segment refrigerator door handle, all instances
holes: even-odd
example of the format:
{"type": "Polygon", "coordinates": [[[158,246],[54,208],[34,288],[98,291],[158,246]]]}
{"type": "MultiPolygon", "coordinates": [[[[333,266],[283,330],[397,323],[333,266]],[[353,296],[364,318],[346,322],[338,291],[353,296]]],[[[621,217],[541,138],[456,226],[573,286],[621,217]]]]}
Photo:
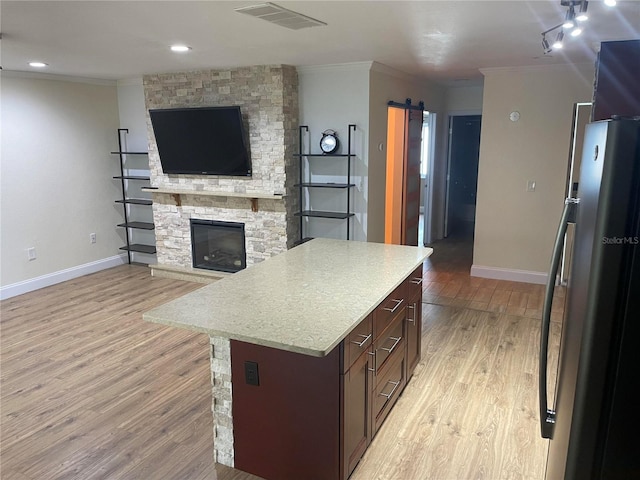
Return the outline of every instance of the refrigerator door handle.
{"type": "Polygon", "coordinates": [[[568,223],[575,221],[575,212],[579,199],[570,197],[565,200],[565,204],[553,249],[550,269],[546,286],[541,328],[539,364],[539,399],[541,432],[542,438],[553,438],[553,433],[555,422],[555,411],[549,408],[547,402],[547,362],[548,344],[554,288],[563,248],[564,240],[568,223]]]}

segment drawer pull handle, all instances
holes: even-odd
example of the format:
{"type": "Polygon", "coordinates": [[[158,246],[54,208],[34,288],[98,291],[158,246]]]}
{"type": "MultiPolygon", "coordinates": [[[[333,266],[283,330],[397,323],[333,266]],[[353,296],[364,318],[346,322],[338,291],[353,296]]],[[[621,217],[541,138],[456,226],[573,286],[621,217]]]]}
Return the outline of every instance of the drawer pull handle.
{"type": "Polygon", "coordinates": [[[415,302],[411,305],[407,306],[408,311],[410,308],[413,312],[413,318],[411,318],[407,317],[407,321],[415,324],[416,318],[416,304],[415,302]]]}
{"type": "Polygon", "coordinates": [[[421,277],[415,277],[411,279],[410,282],[411,283],[415,285],[421,285],[423,282],[423,278],[421,277]]]}
{"type": "Polygon", "coordinates": [[[386,382],[393,385],[393,388],[390,393],[386,394],[387,393],[380,392],[379,395],[388,398],[386,399],[390,399],[393,395],[400,384],[402,382],[400,381],[395,382],[391,381],[386,382]]]}
{"type": "Polygon", "coordinates": [[[389,337],[389,339],[391,339],[395,341],[395,342],[390,348],[386,348],[382,347],[379,349],[386,351],[390,354],[392,353],[392,352],[402,339],[402,337],[389,337]]]}
{"type": "Polygon", "coordinates": [[[363,337],[363,339],[361,342],[351,341],[351,343],[356,345],[361,348],[362,347],[363,347],[366,342],[371,338],[372,334],[371,333],[367,335],[360,334],[357,336],[363,337]]]}
{"type": "Polygon", "coordinates": [[[393,308],[383,307],[383,310],[393,313],[397,310],[397,309],[404,301],[404,299],[392,299],[393,302],[396,302],[396,304],[393,308]]]}
{"type": "Polygon", "coordinates": [[[368,355],[373,356],[374,358],[373,362],[374,366],[374,368],[368,368],[368,371],[373,372],[375,376],[376,374],[377,376],[377,368],[376,370],[377,358],[376,351],[372,351],[374,352],[368,352],[368,355]]]}

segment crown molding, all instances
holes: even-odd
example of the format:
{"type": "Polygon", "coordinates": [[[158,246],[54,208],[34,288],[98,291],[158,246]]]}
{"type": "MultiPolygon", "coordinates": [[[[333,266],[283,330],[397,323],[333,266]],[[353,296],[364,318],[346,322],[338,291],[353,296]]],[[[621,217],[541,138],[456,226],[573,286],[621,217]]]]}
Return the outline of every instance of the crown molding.
{"type": "Polygon", "coordinates": [[[136,77],[121,79],[117,80],[117,86],[143,86],[143,79],[141,75],[140,77],[136,77]]]}
{"type": "Polygon", "coordinates": [[[532,65],[501,67],[496,67],[480,68],[479,70],[486,78],[487,74],[496,74],[513,73],[522,72],[527,73],[556,71],[560,72],[573,71],[577,70],[583,73],[586,73],[594,70],[596,64],[588,63],[584,63],[572,64],[562,63],[560,64],[532,65]]]}
{"type": "MultiPolygon", "coordinates": [[[[377,72],[404,80],[423,83],[425,79],[419,78],[415,76],[394,68],[378,62],[372,62],[371,71],[377,72]]],[[[431,82],[428,79],[427,82],[431,82]]]]}
{"type": "Polygon", "coordinates": [[[59,81],[105,86],[116,86],[116,80],[102,79],[83,77],[78,77],[37,72],[8,70],[1,70],[1,76],[9,78],[22,78],[46,80],[59,81]]]}
{"type": "Polygon", "coordinates": [[[297,66],[296,68],[299,74],[310,74],[324,72],[334,72],[357,71],[366,72],[370,71],[374,62],[370,61],[364,62],[357,62],[338,64],[312,65],[306,66],[297,66]]]}

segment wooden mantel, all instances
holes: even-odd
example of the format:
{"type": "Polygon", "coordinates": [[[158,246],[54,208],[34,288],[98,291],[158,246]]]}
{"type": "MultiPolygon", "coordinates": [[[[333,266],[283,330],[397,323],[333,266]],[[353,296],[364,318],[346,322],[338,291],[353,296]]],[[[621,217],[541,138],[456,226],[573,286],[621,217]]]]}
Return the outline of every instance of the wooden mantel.
{"type": "Polygon", "coordinates": [[[182,202],[181,195],[207,196],[218,197],[248,198],[251,203],[251,209],[254,213],[258,211],[258,199],[281,200],[284,198],[284,194],[278,194],[258,193],[252,192],[248,193],[228,192],[197,191],[191,190],[183,190],[175,188],[157,187],[146,187],[141,190],[147,192],[169,194],[174,198],[177,206],[181,206],[182,202]]]}

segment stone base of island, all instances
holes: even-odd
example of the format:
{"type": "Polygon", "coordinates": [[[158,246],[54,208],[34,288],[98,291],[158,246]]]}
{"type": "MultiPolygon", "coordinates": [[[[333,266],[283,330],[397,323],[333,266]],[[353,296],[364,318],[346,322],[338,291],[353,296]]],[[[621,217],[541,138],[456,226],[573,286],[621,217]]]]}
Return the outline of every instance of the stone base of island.
{"type": "Polygon", "coordinates": [[[315,239],[145,313],[144,320],[205,332],[210,336],[214,427],[214,457],[217,462],[272,480],[343,480],[349,477],[404,388],[420,358],[421,340],[422,263],[433,251],[428,248],[325,239],[315,239]]]}

